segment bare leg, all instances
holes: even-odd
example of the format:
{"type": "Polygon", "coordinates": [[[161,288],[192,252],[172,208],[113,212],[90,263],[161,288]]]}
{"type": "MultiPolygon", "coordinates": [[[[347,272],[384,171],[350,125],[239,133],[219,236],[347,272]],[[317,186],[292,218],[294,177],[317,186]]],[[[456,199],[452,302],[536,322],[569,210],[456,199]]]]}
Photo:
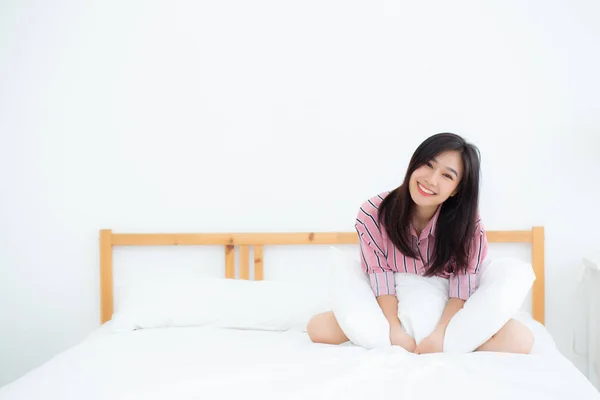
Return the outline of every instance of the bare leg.
{"type": "Polygon", "coordinates": [[[482,351],[499,352],[525,354],[529,354],[532,348],[534,339],[533,333],[524,325],[521,322],[511,319],[494,335],[485,343],[476,349],[476,351],[482,351]]]}
{"type": "Polygon", "coordinates": [[[337,322],[333,312],[323,312],[325,313],[318,314],[311,318],[307,326],[307,332],[311,340],[316,343],[335,344],[340,344],[349,341],[337,322]]]}

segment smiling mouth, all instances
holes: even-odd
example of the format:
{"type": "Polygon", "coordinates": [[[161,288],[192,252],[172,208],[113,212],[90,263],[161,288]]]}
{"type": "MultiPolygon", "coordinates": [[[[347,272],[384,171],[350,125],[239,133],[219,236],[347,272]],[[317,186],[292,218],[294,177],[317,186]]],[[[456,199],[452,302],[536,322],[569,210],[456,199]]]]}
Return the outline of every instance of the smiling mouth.
{"type": "Polygon", "coordinates": [[[417,182],[418,187],[421,192],[427,195],[435,195],[436,193],[428,189],[419,183],[417,182]]]}

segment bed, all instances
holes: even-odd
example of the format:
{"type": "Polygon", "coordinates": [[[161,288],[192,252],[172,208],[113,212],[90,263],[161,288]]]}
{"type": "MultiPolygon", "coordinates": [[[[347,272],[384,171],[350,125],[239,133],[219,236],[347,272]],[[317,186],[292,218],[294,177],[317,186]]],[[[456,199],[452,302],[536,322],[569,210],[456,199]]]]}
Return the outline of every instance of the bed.
{"type": "Polygon", "coordinates": [[[488,231],[489,243],[524,243],[531,246],[532,265],[538,277],[532,289],[532,307],[528,322],[541,340],[534,354],[524,355],[489,353],[413,355],[397,347],[370,350],[347,343],[337,346],[311,343],[305,331],[291,329],[280,331],[223,328],[208,325],[204,326],[170,327],[114,332],[113,250],[114,246],[143,246],[202,245],[223,246],[226,279],[236,279],[235,254],[239,256],[238,279],[249,280],[251,276],[260,281],[264,276],[264,247],[282,245],[350,245],[358,243],[355,233],[247,233],[225,234],[121,234],[106,230],[100,232],[101,326],[81,343],[63,352],[14,382],[0,388],[0,399],[91,399],[352,399],[396,397],[402,399],[505,399],[509,396],[518,399],[600,399],[600,395],[585,377],[557,351],[544,327],[544,266],[543,227],[525,231],[488,231]]]}

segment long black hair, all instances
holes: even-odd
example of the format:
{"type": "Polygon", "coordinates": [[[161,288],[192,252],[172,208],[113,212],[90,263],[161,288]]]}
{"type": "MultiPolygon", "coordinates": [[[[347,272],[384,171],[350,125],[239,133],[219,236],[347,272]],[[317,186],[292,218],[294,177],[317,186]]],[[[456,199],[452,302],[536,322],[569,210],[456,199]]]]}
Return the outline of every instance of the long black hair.
{"type": "Polygon", "coordinates": [[[406,256],[417,258],[417,254],[412,245],[411,234],[409,229],[415,205],[409,192],[409,181],[412,174],[416,169],[430,161],[442,152],[451,151],[459,151],[463,165],[463,176],[457,188],[457,193],[442,204],[435,230],[435,248],[426,271],[426,276],[432,276],[443,272],[454,273],[467,270],[470,245],[477,223],[479,196],[480,154],[476,146],[469,143],[460,136],[452,133],[439,133],[428,138],[417,148],[411,159],[402,184],[387,195],[379,206],[379,221],[385,228],[392,243],[406,256]]]}

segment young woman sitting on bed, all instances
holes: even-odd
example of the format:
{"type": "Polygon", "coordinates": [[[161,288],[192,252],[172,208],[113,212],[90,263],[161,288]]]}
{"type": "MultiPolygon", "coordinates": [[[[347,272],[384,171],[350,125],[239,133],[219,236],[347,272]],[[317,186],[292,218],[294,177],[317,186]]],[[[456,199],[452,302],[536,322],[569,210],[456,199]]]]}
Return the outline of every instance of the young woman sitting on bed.
{"type": "MultiPolygon", "coordinates": [[[[355,226],[360,239],[360,248],[363,271],[368,274],[377,301],[389,323],[391,343],[418,354],[442,352],[445,330],[449,322],[476,289],[478,269],[488,253],[484,227],[478,213],[480,163],[478,149],[456,134],[442,133],[428,138],[416,150],[411,159],[402,185],[394,190],[372,197],[360,207],[355,226]],[[449,279],[449,298],[440,321],[433,333],[418,343],[404,330],[398,317],[398,305],[395,293],[394,272],[444,277],[449,279]]],[[[533,334],[525,325],[513,319],[476,350],[516,353],[529,353],[533,344],[533,334]]],[[[349,341],[339,326],[332,311],[313,316],[307,327],[312,342],[338,344],[349,341]]]]}

